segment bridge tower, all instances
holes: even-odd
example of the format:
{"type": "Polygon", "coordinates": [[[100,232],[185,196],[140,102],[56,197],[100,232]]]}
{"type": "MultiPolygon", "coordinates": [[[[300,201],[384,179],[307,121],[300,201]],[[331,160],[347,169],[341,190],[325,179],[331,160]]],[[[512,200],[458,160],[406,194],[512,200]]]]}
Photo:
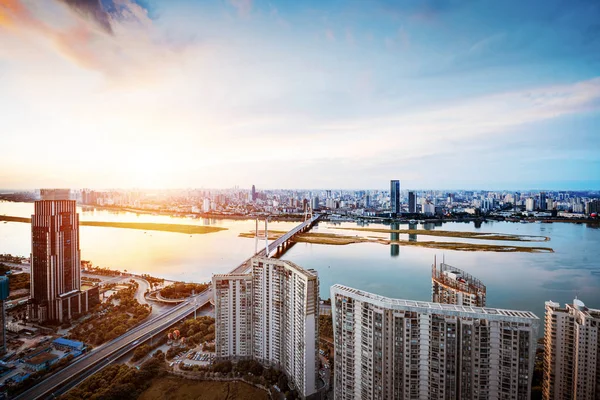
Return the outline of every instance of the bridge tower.
{"type": "Polygon", "coordinates": [[[304,214],[304,220],[305,222],[313,217],[313,211],[309,202],[307,205],[306,211],[305,209],[304,214]]]}
{"type": "Polygon", "coordinates": [[[258,218],[256,219],[255,230],[255,255],[259,253],[258,246],[259,240],[262,240],[264,237],[265,245],[265,253],[266,257],[269,257],[268,244],[268,218],[270,217],[266,217],[265,220],[265,228],[262,236],[258,228],[259,223],[259,219],[258,218]]]}

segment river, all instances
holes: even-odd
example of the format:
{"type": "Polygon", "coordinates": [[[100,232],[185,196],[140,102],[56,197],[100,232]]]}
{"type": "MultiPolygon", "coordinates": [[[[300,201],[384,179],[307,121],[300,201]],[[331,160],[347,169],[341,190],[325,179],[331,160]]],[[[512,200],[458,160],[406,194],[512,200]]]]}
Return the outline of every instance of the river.
{"type": "MultiPolygon", "coordinates": [[[[503,242],[469,239],[399,235],[400,239],[548,247],[554,249],[554,253],[509,253],[457,251],[405,246],[394,247],[377,243],[364,243],[341,246],[296,243],[283,257],[303,267],[316,269],[319,273],[321,298],[328,298],[330,285],[338,283],[392,297],[428,301],[431,296],[431,266],[434,256],[479,278],[487,287],[487,306],[532,311],[543,319],[545,301],[571,302],[576,296],[592,308],[600,308],[600,229],[581,224],[561,223],[515,223],[490,221],[477,227],[472,223],[445,223],[439,226],[417,224],[416,229],[430,229],[549,236],[550,242],[503,242]]],[[[79,208],[80,220],[174,223],[209,225],[227,228],[223,231],[199,235],[127,229],[80,226],[80,245],[83,259],[90,260],[96,265],[138,273],[145,273],[173,280],[205,282],[215,273],[225,273],[254,253],[255,240],[237,237],[239,233],[254,230],[254,220],[228,220],[177,218],[168,216],[79,208]]],[[[0,253],[28,256],[30,252],[30,225],[23,223],[0,223],[0,253]]],[[[312,231],[316,232],[385,237],[389,238],[389,234],[354,231],[341,231],[333,228],[357,228],[357,223],[345,222],[338,224],[322,222],[312,231]]],[[[30,217],[33,211],[33,203],[0,202],[0,215],[30,217]]],[[[269,228],[275,230],[290,230],[297,222],[271,222],[269,228]]],[[[390,229],[382,224],[369,224],[369,228],[390,229]]]]}

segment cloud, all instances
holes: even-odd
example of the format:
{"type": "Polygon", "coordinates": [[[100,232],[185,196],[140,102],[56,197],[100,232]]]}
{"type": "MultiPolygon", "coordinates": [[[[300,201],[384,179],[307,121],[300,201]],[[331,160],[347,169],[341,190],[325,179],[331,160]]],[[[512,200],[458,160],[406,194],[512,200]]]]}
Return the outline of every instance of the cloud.
{"type": "Polygon", "coordinates": [[[112,28],[110,22],[110,16],[104,9],[100,1],[101,0],[59,0],[67,4],[71,8],[82,15],[94,21],[108,33],[112,33],[112,28]]]}
{"type": "Polygon", "coordinates": [[[129,84],[155,81],[161,78],[162,70],[177,59],[177,51],[162,39],[154,27],[146,9],[131,0],[113,0],[108,3],[110,11],[103,7],[99,0],[59,0],[48,2],[44,8],[34,7],[22,0],[0,0],[0,29],[4,28],[10,30],[16,47],[29,46],[33,48],[42,47],[49,48],[82,68],[101,72],[104,76],[121,84],[129,84]]]}
{"type": "Polygon", "coordinates": [[[251,12],[253,3],[252,0],[229,0],[229,2],[233,7],[237,9],[238,15],[244,17],[248,16],[251,12]]]}

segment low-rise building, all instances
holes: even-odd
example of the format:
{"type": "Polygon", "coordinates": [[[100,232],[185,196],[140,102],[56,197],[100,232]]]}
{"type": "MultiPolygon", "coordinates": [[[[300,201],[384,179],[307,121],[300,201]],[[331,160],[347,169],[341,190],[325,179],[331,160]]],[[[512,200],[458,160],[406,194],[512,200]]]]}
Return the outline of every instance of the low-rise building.
{"type": "Polygon", "coordinates": [[[24,361],[24,365],[26,369],[33,372],[37,372],[42,371],[47,369],[60,358],[55,354],[47,352],[44,352],[29,359],[24,361]]]}

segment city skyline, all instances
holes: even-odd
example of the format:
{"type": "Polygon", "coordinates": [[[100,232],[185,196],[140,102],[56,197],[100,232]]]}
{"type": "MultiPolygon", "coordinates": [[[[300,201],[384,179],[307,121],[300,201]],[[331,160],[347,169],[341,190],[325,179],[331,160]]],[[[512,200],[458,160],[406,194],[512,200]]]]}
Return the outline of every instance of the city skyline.
{"type": "Polygon", "coordinates": [[[55,0],[39,4],[23,0],[0,0],[0,74],[5,82],[0,105],[4,111],[0,147],[12,150],[0,162],[0,187],[14,189],[38,187],[122,187],[173,188],[205,186],[310,187],[362,188],[397,177],[405,188],[556,189],[570,190],[599,189],[600,150],[596,135],[600,95],[598,21],[600,6],[589,0],[567,5],[556,2],[501,3],[429,1],[418,4],[389,2],[311,3],[300,7],[287,3],[240,0],[209,3],[114,0],[71,2],[55,0]],[[66,155],[59,163],[51,160],[58,151],[66,155]]]}

